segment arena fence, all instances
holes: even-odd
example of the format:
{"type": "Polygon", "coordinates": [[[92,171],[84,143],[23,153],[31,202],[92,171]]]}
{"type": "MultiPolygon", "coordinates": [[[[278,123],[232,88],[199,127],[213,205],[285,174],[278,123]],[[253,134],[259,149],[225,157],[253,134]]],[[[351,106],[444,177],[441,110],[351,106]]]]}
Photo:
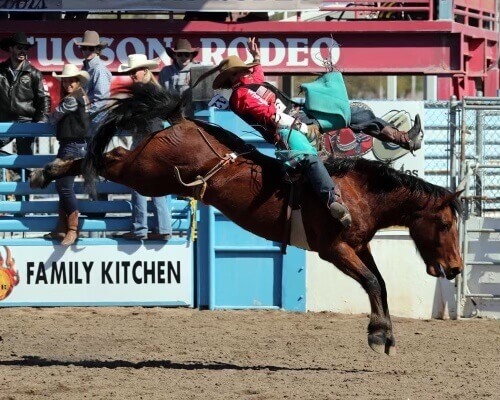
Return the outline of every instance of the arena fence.
{"type": "MultiPolygon", "coordinates": [[[[174,198],[170,200],[176,236],[167,246],[156,244],[139,245],[130,251],[130,243],[112,237],[113,233],[128,230],[130,226],[130,214],[129,189],[110,182],[98,182],[98,190],[102,193],[109,193],[114,199],[108,202],[93,202],[86,199],[81,182],[76,183],[82,213],[106,212],[105,218],[83,217],[80,227],[84,237],[78,241],[80,246],[112,246],[109,251],[115,254],[122,251],[128,258],[133,257],[138,247],[167,259],[188,246],[195,265],[183,275],[189,280],[190,289],[181,296],[184,300],[159,302],[155,299],[131,301],[128,296],[116,297],[114,304],[139,304],[196,305],[209,308],[281,308],[299,310],[306,310],[306,264],[304,251],[289,248],[289,256],[280,256],[278,243],[271,243],[241,230],[216,210],[210,207],[202,207],[199,213],[193,213],[191,201],[174,198]],[[195,236],[192,229],[197,221],[200,228],[200,240],[190,247],[195,236]]],[[[465,198],[467,211],[461,233],[465,259],[467,264],[463,282],[459,280],[457,296],[461,315],[469,315],[477,310],[478,299],[488,303],[500,295],[499,285],[492,263],[499,259],[492,250],[488,260],[477,260],[487,233],[489,242],[493,244],[499,229],[494,217],[499,205],[498,193],[500,177],[498,135],[500,109],[492,99],[464,99],[464,102],[425,102],[424,120],[425,126],[425,177],[432,182],[452,189],[460,187],[466,188],[465,198]],[[474,261],[489,261],[488,265],[472,264],[474,261]],[[470,235],[477,234],[477,240],[470,235]]],[[[6,170],[13,168],[37,168],[53,159],[54,155],[39,155],[32,156],[0,155],[0,167],[4,178],[0,184],[0,233],[3,237],[1,244],[9,246],[27,246],[24,250],[33,251],[34,246],[46,246],[55,256],[47,254],[46,259],[63,258],[74,252],[62,249],[54,242],[40,238],[40,233],[48,231],[56,225],[57,199],[54,184],[43,190],[32,191],[22,177],[20,181],[10,182],[6,170]],[[24,202],[11,196],[25,196],[24,202]]],[[[264,153],[273,154],[274,150],[250,127],[230,112],[202,111],[198,116],[219,124],[255,145],[264,153]]],[[[39,146],[45,153],[55,151],[47,141],[55,132],[46,124],[0,124],[0,136],[34,136],[40,138],[39,146]]],[[[110,303],[102,299],[94,302],[99,305],[110,303]]],[[[2,305],[15,305],[8,300],[2,301],[2,305]]],[[[43,305],[38,299],[31,304],[43,305]]],[[[60,304],[56,300],[44,304],[60,304]]]]}
{"type": "Polygon", "coordinates": [[[458,168],[459,188],[464,190],[463,198],[465,206],[465,212],[461,231],[463,256],[465,268],[463,273],[457,280],[458,316],[486,315],[499,316],[500,284],[500,146],[500,98],[466,97],[453,105],[460,117],[457,131],[461,134],[456,135],[458,146],[458,168]]]}
{"type": "MultiPolygon", "coordinates": [[[[8,287],[8,271],[0,268],[2,283],[0,300],[2,306],[51,305],[194,305],[194,292],[193,288],[194,272],[193,265],[194,251],[191,243],[193,214],[191,201],[183,199],[166,198],[172,215],[174,236],[167,244],[161,241],[133,242],[113,236],[117,233],[130,230],[131,226],[130,188],[115,183],[102,181],[97,183],[97,191],[109,195],[112,201],[91,201],[85,193],[81,179],[75,185],[81,216],[79,223],[80,238],[75,245],[68,248],[61,246],[58,241],[41,238],[42,234],[55,228],[57,222],[58,198],[54,182],[44,189],[31,189],[26,179],[30,169],[41,167],[55,158],[54,154],[16,155],[3,153],[0,157],[0,166],[3,178],[0,183],[0,243],[13,257],[20,278],[17,287],[8,287]],[[16,180],[11,180],[11,169],[25,169],[16,180]]],[[[45,139],[54,136],[54,128],[47,124],[37,124],[1,123],[0,135],[8,137],[33,137],[45,139]]],[[[3,259],[0,267],[7,267],[3,259]]]]}
{"type": "MultiPolygon", "coordinates": [[[[0,306],[135,305],[196,306],[203,308],[279,308],[305,312],[305,251],[290,247],[286,256],[280,253],[280,243],[273,243],[244,231],[212,207],[204,206],[199,213],[194,208],[194,201],[174,197],[168,200],[173,219],[174,238],[167,243],[156,241],[133,242],[113,237],[115,233],[129,230],[131,226],[130,189],[112,182],[98,182],[98,193],[108,193],[113,198],[109,201],[90,201],[83,189],[83,181],[75,184],[81,213],[102,213],[107,215],[99,217],[82,215],[79,226],[82,236],[75,245],[65,248],[55,241],[42,238],[41,233],[49,231],[56,226],[58,203],[54,182],[45,189],[31,189],[24,172],[18,181],[10,181],[8,170],[15,168],[38,168],[54,159],[54,155],[21,156],[4,153],[0,158],[0,167],[4,178],[0,182],[0,244],[8,248],[14,258],[20,278],[18,285],[0,292],[0,306]]],[[[272,148],[249,126],[229,112],[216,113],[212,110],[199,113],[198,117],[218,123],[230,130],[246,134],[246,138],[264,153],[272,148]]],[[[10,124],[0,124],[0,135],[10,137],[38,137],[45,141],[39,147],[56,152],[45,140],[54,136],[53,128],[45,124],[10,124]]],[[[2,260],[0,267],[0,278],[10,279],[2,260]]]]}

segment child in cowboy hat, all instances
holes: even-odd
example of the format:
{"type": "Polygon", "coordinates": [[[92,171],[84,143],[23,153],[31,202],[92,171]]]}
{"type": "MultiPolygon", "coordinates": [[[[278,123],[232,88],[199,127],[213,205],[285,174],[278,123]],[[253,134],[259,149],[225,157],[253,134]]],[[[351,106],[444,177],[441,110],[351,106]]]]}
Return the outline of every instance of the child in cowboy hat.
{"type": "MultiPolygon", "coordinates": [[[[84,87],[90,100],[90,114],[92,115],[107,105],[106,99],[110,99],[110,93],[112,74],[107,68],[104,62],[100,57],[102,50],[108,46],[107,42],[101,41],[98,32],[88,30],[84,32],[82,41],[74,43],[79,47],[83,57],[83,70],[87,71],[90,78],[84,87]]],[[[104,112],[91,120],[90,131],[91,137],[95,133],[104,117],[104,112]]],[[[97,193],[92,195],[92,199],[107,201],[109,195],[97,193]]],[[[106,213],[90,213],[86,215],[97,218],[104,217],[106,213]]]]}
{"type": "MultiPolygon", "coordinates": [[[[83,158],[86,153],[90,121],[88,96],[83,88],[90,79],[88,72],[81,70],[73,64],[65,64],[61,74],[53,72],[52,76],[61,82],[61,102],[49,118],[50,123],[56,126],[56,137],[59,142],[59,149],[56,158],[65,159],[83,158]]],[[[63,246],[73,245],[78,236],[78,222],[79,214],[77,201],[73,186],[75,177],[69,176],[56,180],[56,187],[59,197],[59,216],[57,225],[55,230],[44,236],[47,238],[60,239],[63,246]]]]}
{"type": "MultiPolygon", "coordinates": [[[[172,234],[172,225],[170,213],[168,209],[167,196],[156,197],[152,197],[153,206],[154,226],[151,232],[148,233],[148,226],[147,197],[143,196],[136,191],[132,191],[132,230],[121,235],[122,238],[130,240],[141,240],[145,239],[166,241],[170,239],[172,234]]],[[[132,84],[142,84],[160,86],[151,71],[159,66],[159,59],[148,60],[146,56],[142,54],[132,54],[128,56],[127,63],[121,64],[118,68],[118,72],[122,74],[129,74],[132,80],[132,84]]],[[[163,130],[163,122],[158,118],[154,118],[148,125],[145,132],[134,132],[133,136],[132,149],[136,148],[150,133],[163,130]]]]}
{"type": "Polygon", "coordinates": [[[180,38],[173,48],[166,48],[167,54],[172,58],[173,62],[171,65],[165,67],[160,71],[159,78],[160,85],[168,89],[174,90],[181,94],[185,94],[186,98],[184,100],[184,114],[188,116],[194,116],[194,109],[192,103],[192,96],[189,96],[191,69],[193,65],[200,64],[194,60],[199,51],[198,47],[194,49],[188,39],[180,38]]]}

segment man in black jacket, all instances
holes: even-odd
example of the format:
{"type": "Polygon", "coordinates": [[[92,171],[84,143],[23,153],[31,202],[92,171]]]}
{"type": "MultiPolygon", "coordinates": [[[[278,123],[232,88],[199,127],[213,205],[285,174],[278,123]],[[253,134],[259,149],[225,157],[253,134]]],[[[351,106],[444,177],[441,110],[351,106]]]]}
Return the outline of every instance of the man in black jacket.
{"type": "MultiPolygon", "coordinates": [[[[9,58],[0,64],[0,122],[45,122],[50,111],[50,96],[44,85],[42,73],[31,65],[27,59],[27,52],[34,44],[30,43],[24,33],[16,33],[11,36],[0,40],[0,49],[9,53],[9,58]]],[[[33,146],[34,138],[17,138],[17,154],[33,154],[33,146]]],[[[14,138],[0,137],[0,148],[11,142],[14,138]]]]}

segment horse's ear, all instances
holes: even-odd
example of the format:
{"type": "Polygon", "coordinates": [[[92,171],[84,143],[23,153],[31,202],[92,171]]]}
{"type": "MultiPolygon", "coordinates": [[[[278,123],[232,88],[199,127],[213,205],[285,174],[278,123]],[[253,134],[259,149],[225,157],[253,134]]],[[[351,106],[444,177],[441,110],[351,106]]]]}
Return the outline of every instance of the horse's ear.
{"type": "Polygon", "coordinates": [[[464,190],[461,190],[454,193],[448,193],[443,197],[441,202],[438,207],[439,210],[443,209],[449,205],[453,203],[459,198],[463,191],[464,190]]]}

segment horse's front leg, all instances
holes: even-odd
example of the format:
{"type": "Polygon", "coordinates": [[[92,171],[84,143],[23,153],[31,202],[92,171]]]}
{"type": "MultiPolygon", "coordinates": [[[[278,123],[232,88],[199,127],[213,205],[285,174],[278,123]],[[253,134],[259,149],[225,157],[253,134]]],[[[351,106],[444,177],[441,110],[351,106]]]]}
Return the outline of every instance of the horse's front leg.
{"type": "Polygon", "coordinates": [[[66,160],[56,158],[55,160],[45,165],[44,168],[35,169],[30,176],[30,187],[35,188],[44,188],[48,186],[50,182],[56,179],[68,176],[76,176],[82,174],[82,166],[83,158],[66,160]]]}
{"type": "Polygon", "coordinates": [[[377,276],[368,268],[358,256],[352,247],[343,242],[341,242],[332,247],[326,254],[320,252],[321,257],[331,262],[344,273],[357,281],[368,294],[371,308],[370,322],[368,326],[368,342],[371,348],[378,353],[394,354],[392,344],[394,340],[392,333],[391,321],[386,318],[386,314],[384,308],[383,292],[377,276]]]}
{"type": "Polygon", "coordinates": [[[394,333],[393,335],[392,324],[387,299],[387,292],[385,282],[382,276],[379,271],[372,254],[370,248],[369,244],[368,244],[356,253],[362,261],[368,268],[377,278],[381,289],[382,304],[386,319],[389,325],[390,329],[386,333],[387,339],[385,352],[391,355],[394,355],[396,351],[394,333]]]}

